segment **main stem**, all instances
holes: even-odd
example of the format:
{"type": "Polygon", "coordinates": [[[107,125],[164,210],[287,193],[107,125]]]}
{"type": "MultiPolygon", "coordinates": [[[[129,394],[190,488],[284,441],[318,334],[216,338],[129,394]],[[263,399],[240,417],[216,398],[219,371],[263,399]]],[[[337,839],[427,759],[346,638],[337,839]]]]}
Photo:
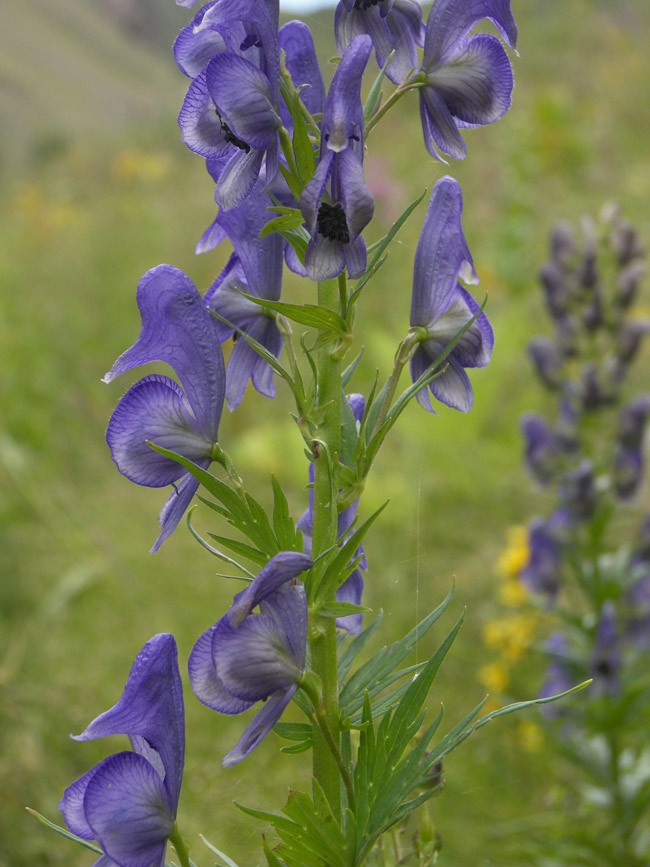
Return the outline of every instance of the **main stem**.
{"type": "MultiPolygon", "coordinates": [[[[329,342],[318,351],[318,407],[322,409],[323,417],[314,446],[315,468],[313,521],[313,554],[314,558],[336,543],[338,519],[336,496],[332,496],[331,461],[338,460],[341,446],[341,361],[333,355],[336,348],[329,342]]],[[[320,677],[326,720],[336,748],[340,750],[336,625],[334,619],[319,618],[314,624],[311,652],[312,669],[320,677]]],[[[313,773],[323,789],[335,816],[340,817],[341,785],[340,773],[330,747],[320,728],[315,725],[313,733],[313,773]]],[[[335,280],[319,284],[318,293],[319,304],[339,312],[339,286],[335,280]]]]}

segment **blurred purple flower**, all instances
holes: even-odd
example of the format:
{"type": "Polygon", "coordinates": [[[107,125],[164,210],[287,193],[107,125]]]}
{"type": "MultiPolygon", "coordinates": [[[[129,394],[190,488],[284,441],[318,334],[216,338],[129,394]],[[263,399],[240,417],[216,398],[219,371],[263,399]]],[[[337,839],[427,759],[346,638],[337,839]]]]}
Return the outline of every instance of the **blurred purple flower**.
{"type": "Polygon", "coordinates": [[[433,157],[440,160],[439,151],[456,159],[465,159],[466,145],[458,130],[492,123],[502,117],[510,107],[513,82],[511,65],[498,39],[486,34],[466,36],[478,21],[487,18],[493,22],[509,46],[516,47],[517,29],[510,7],[510,0],[435,0],[427,22],[421,71],[427,83],[419,89],[421,118],[426,148],[433,157]]]}
{"type": "MultiPolygon", "coordinates": [[[[416,252],[410,324],[412,328],[425,329],[427,336],[417,347],[411,361],[411,374],[414,382],[432,365],[440,354],[479,310],[477,303],[458,282],[459,276],[469,283],[477,283],[478,279],[462,228],[461,219],[463,204],[461,187],[452,177],[443,177],[435,185],[416,252]]],[[[481,313],[446,358],[447,369],[430,384],[429,389],[438,401],[463,412],[469,411],[473,403],[473,389],[464,368],[486,366],[491,358],[494,339],[492,328],[485,314],[481,313]]],[[[422,389],[417,396],[418,401],[427,411],[434,412],[427,389],[422,389]]]]}
{"type": "Polygon", "coordinates": [[[294,552],[284,552],[272,558],[249,585],[236,596],[227,614],[203,634],[194,645],[188,664],[191,687],[197,698],[211,709],[224,714],[239,714],[260,701],[266,702],[245,730],[239,741],[223,760],[224,767],[235,765],[248,756],[275,725],[292,698],[304,673],[306,648],[308,608],[304,585],[296,578],[313,565],[309,555],[294,552]],[[260,607],[261,614],[252,614],[256,606],[260,607]]]}
{"type": "Polygon", "coordinates": [[[569,522],[568,516],[564,510],[559,509],[548,519],[534,518],[529,525],[528,531],[530,555],[528,563],[522,570],[520,574],[521,581],[530,591],[547,597],[550,604],[554,601],[560,589],[560,578],[562,566],[562,557],[561,540],[562,532],[569,522]]]}
{"type": "Polygon", "coordinates": [[[543,337],[532,338],[528,345],[528,351],[539,377],[548,388],[555,389],[560,385],[562,380],[563,362],[562,356],[555,342],[543,337]]]}
{"type": "Polygon", "coordinates": [[[321,125],[321,145],[319,163],[314,175],[302,192],[300,206],[311,237],[306,253],[305,266],[309,277],[316,282],[339,276],[347,266],[351,278],[359,277],[365,272],[367,258],[365,242],[360,234],[373,216],[374,202],[363,176],[364,132],[363,111],[360,94],[362,77],[372,46],[369,36],[359,36],[354,39],[345,53],[331,83],[321,125]]]}
{"type": "Polygon", "coordinates": [[[101,762],[66,789],[59,807],[70,830],[84,840],[96,840],[105,853],[95,864],[99,867],[162,867],[168,838],[174,829],[183,773],[185,738],[182,686],[178,668],[176,643],[172,634],[158,634],[148,641],[135,659],[121,699],[114,707],[97,717],[75,740],[84,741],[117,734],[127,734],[134,752],[120,752],[101,762]]]}
{"type": "Polygon", "coordinates": [[[596,631],[594,648],[590,662],[591,675],[594,681],[591,688],[594,694],[600,696],[614,697],[620,693],[621,687],[620,677],[622,664],[622,659],[617,611],[614,602],[610,600],[603,605],[596,631]]]}
{"type": "Polygon", "coordinates": [[[558,457],[561,451],[561,441],[543,417],[536,413],[527,413],[520,419],[520,427],[525,443],[525,460],[530,472],[540,483],[547,484],[551,479],[556,469],[558,457]]]}
{"type": "Polygon", "coordinates": [[[335,14],[335,32],[338,52],[342,55],[357,35],[367,34],[372,40],[378,65],[383,68],[390,53],[395,50],[395,54],[385,74],[393,83],[400,84],[418,65],[417,46],[422,47],[424,38],[424,27],[422,21],[422,6],[419,0],[342,0],[337,6],[335,14]]]}
{"type": "MultiPolygon", "coordinates": [[[[569,643],[564,633],[556,632],[550,635],[545,644],[545,650],[551,660],[545,672],[545,679],[539,693],[539,698],[548,698],[568,690],[575,685],[575,677],[573,677],[567,664],[569,652],[569,643]]],[[[550,719],[561,717],[566,714],[566,709],[560,704],[553,703],[541,707],[542,714],[550,719]]]]}

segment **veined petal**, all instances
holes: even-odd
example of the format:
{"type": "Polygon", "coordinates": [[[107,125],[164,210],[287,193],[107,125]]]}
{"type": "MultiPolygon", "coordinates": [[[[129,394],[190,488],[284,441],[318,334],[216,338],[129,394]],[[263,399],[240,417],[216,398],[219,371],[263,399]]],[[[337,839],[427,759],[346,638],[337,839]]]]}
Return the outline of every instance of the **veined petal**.
{"type": "Polygon", "coordinates": [[[84,798],[84,809],[88,823],[101,847],[108,856],[124,867],[151,867],[164,853],[166,842],[174,827],[174,808],[159,776],[146,759],[133,752],[123,752],[112,756],[100,765],[89,783],[84,798]]]}
{"type": "Polygon", "coordinates": [[[355,279],[360,277],[365,273],[367,265],[367,252],[365,242],[361,235],[348,244],[342,245],[342,248],[345,261],[345,266],[348,270],[350,278],[355,279]]]}
{"type": "Polygon", "coordinates": [[[346,268],[345,247],[340,241],[333,241],[318,234],[316,238],[310,241],[307,248],[305,260],[305,267],[310,280],[320,282],[337,277],[346,268]]]}
{"type": "MultiPolygon", "coordinates": [[[[252,323],[247,332],[277,358],[281,352],[283,344],[283,338],[274,317],[262,316],[252,323]]],[[[270,364],[255,352],[256,358],[251,370],[251,380],[255,389],[265,396],[271,398],[275,398],[274,372],[270,364]]]]}
{"type": "Polygon", "coordinates": [[[197,255],[215,249],[227,236],[225,231],[219,223],[217,217],[203,234],[196,246],[195,251],[197,255]]]}
{"type": "MultiPolygon", "coordinates": [[[[411,359],[410,364],[411,376],[414,383],[426,372],[431,365],[432,361],[425,349],[422,343],[417,348],[411,359]]],[[[431,403],[429,395],[429,387],[424,387],[418,393],[416,398],[421,407],[430,413],[437,415],[431,403]]]]}
{"type": "Polygon", "coordinates": [[[251,707],[255,702],[243,700],[234,696],[227,691],[217,675],[213,651],[213,637],[218,624],[216,624],[200,636],[193,648],[188,661],[188,670],[191,687],[194,694],[203,704],[218,712],[226,714],[239,714],[251,707]]]}
{"type": "Polygon", "coordinates": [[[229,622],[232,627],[236,627],[270,594],[274,592],[285,583],[297,577],[303,572],[309,570],[314,565],[310,557],[303,553],[292,551],[278,553],[263,567],[254,580],[242,591],[236,595],[227,616],[229,622]]]}
{"type": "Polygon", "coordinates": [[[363,74],[372,49],[372,42],[369,36],[363,35],[354,38],[345,52],[333,78],[327,97],[321,126],[322,140],[328,150],[340,153],[350,145],[350,139],[354,137],[357,143],[355,149],[358,153],[363,154],[363,112],[360,93],[363,74]]]}
{"type": "MultiPolygon", "coordinates": [[[[199,486],[199,482],[188,471],[174,487],[174,489],[164,504],[159,515],[158,520],[161,527],[161,531],[149,553],[154,553],[158,551],[163,543],[174,531],[182,518],[199,486]]],[[[207,469],[211,460],[203,460],[197,462],[203,469],[207,469]]]]}
{"type": "MultiPolygon", "coordinates": [[[[235,253],[231,257],[223,270],[206,294],[204,299],[206,306],[237,326],[243,328],[247,326],[258,317],[263,314],[262,307],[243,297],[242,292],[250,292],[250,288],[246,284],[246,279],[239,256],[235,253]]],[[[217,320],[219,335],[222,342],[228,339],[233,333],[233,329],[224,323],[217,320]]]]}
{"type": "Polygon", "coordinates": [[[276,134],[281,122],[272,104],[269,82],[265,75],[249,61],[235,54],[226,53],[215,56],[206,69],[206,78],[208,90],[223,120],[237,137],[253,149],[265,149],[276,134]]]}
{"type": "MultiPolygon", "coordinates": [[[[276,395],[272,367],[248,343],[245,338],[240,337],[230,356],[227,369],[226,388],[226,397],[229,410],[233,411],[242,402],[248,381],[252,380],[254,386],[258,392],[271,399],[276,395]]],[[[258,306],[256,318],[251,318],[245,332],[263,345],[277,357],[282,349],[282,336],[274,320],[260,311],[258,306]]]]}
{"type": "Polygon", "coordinates": [[[317,168],[314,174],[303,191],[300,200],[300,208],[311,235],[315,235],[319,209],[327,184],[335,167],[335,153],[327,150],[321,157],[317,168]]]}
{"type": "Polygon", "coordinates": [[[196,25],[201,22],[208,7],[204,7],[189,25],[182,29],[174,43],[173,50],[176,63],[184,74],[191,78],[195,78],[204,69],[215,54],[226,51],[226,44],[221,34],[215,29],[196,30],[196,25]]]}
{"type": "Polygon", "coordinates": [[[487,18],[494,23],[506,42],[514,49],[517,38],[517,28],[510,6],[510,0],[436,0],[432,8],[427,21],[422,68],[428,71],[445,59],[448,54],[456,51],[458,44],[479,20],[487,18]]]}
{"type": "Polygon", "coordinates": [[[295,20],[287,23],[280,30],[278,36],[279,48],[286,52],[286,64],[296,89],[302,85],[309,85],[301,91],[301,98],[308,111],[313,115],[322,112],[325,102],[325,87],[311,32],[308,26],[301,21],[295,20]]]}
{"type": "Polygon", "coordinates": [[[403,82],[411,71],[418,67],[418,59],[417,46],[423,45],[424,30],[422,19],[422,7],[419,0],[396,0],[391,13],[387,18],[387,22],[392,38],[395,55],[387,70],[387,77],[394,83],[399,84],[403,82]]]}
{"type": "MultiPolygon", "coordinates": [[[[462,365],[451,354],[446,360],[447,366],[444,372],[431,383],[429,387],[434,397],[442,403],[461,412],[469,412],[473,405],[473,391],[471,383],[462,365]]],[[[432,341],[425,345],[432,356],[432,361],[442,350],[442,346],[432,341]]]]}
{"type": "Polygon", "coordinates": [[[75,740],[85,741],[116,734],[137,735],[145,738],[161,758],[165,771],[165,785],[170,795],[174,812],[178,801],[183,770],[185,733],[182,687],[178,666],[176,642],[172,634],[157,634],[146,643],[134,661],[122,696],[114,707],[98,716],[75,740]]]}
{"type": "MultiPolygon", "coordinates": [[[[452,351],[451,356],[464,367],[481,367],[487,365],[491,359],[494,340],[493,331],[485,314],[481,313],[477,319],[463,335],[452,351]]],[[[430,338],[443,346],[451,342],[462,328],[466,325],[479,309],[473,298],[457,284],[457,291],[453,301],[444,313],[428,327],[430,338]]]]}
{"type": "Polygon", "coordinates": [[[221,764],[225,767],[231,767],[239,763],[249,755],[272,729],[290,702],[298,687],[295,683],[285,692],[279,692],[270,696],[248,726],[235,746],[224,758],[221,764]]]}
{"type": "Polygon", "coordinates": [[[429,73],[428,82],[442,97],[450,113],[468,125],[481,125],[491,123],[502,117],[510,107],[514,81],[510,62],[498,39],[488,35],[479,35],[466,39],[462,44],[463,50],[429,73]]]}
{"type": "Polygon", "coordinates": [[[213,157],[218,158],[231,155],[232,145],[226,141],[222,121],[220,120],[208,91],[204,71],[190,85],[178,118],[182,141],[192,151],[206,158],[213,157]]]}
{"type": "Polygon", "coordinates": [[[367,34],[371,38],[376,54],[376,59],[379,66],[383,66],[388,55],[394,47],[386,16],[381,14],[380,9],[376,6],[363,10],[353,8],[348,12],[340,2],[335,11],[335,34],[338,53],[342,56],[352,42],[355,37],[367,34]]]}
{"type": "Polygon", "coordinates": [[[250,194],[259,178],[260,171],[265,153],[261,150],[252,149],[248,152],[238,150],[230,159],[223,168],[219,177],[215,193],[215,198],[224,211],[240,206],[250,194]]]}
{"type": "Polygon", "coordinates": [[[457,280],[460,275],[466,282],[477,283],[478,279],[462,227],[463,198],[461,188],[457,181],[448,176],[440,179],[434,187],[415,257],[413,292],[410,325],[415,326],[428,326],[437,320],[450,305],[457,291],[457,280]]]}
{"type": "Polygon", "coordinates": [[[289,648],[298,666],[302,671],[305,665],[308,618],[308,610],[307,599],[304,584],[300,581],[291,581],[283,584],[263,599],[260,603],[260,609],[263,615],[271,616],[281,627],[289,648]]]}
{"type": "Polygon", "coordinates": [[[423,116],[423,128],[427,150],[434,157],[439,158],[434,147],[455,159],[462,160],[466,158],[466,145],[459,132],[453,117],[442,96],[433,86],[428,85],[421,88],[419,92],[421,116],[426,113],[426,124],[423,116]]]}
{"type": "Polygon", "coordinates": [[[118,358],[113,367],[103,378],[108,383],[133,367],[155,361],[166,362],[176,371],[196,418],[198,430],[211,441],[217,441],[225,387],[225,368],[214,320],[203,304],[203,300],[191,280],[179,270],[169,265],[160,265],[145,273],[138,286],[137,300],[142,320],[141,333],[136,343],[118,358]]]}
{"type": "Polygon", "coordinates": [[[228,624],[225,618],[219,624],[215,632],[213,643],[213,651],[217,675],[228,692],[243,700],[250,701],[262,700],[278,690],[285,690],[302,677],[302,668],[288,646],[282,627],[273,617],[253,614],[249,616],[235,629],[228,624]]]}
{"type": "Polygon", "coordinates": [[[214,444],[205,439],[197,429],[197,424],[184,393],[174,381],[165,376],[151,375],[141,380],[129,390],[119,402],[109,422],[106,438],[112,457],[120,472],[136,484],[152,487],[163,487],[176,481],[187,472],[180,464],[155,452],[146,442],[149,441],[196,461],[209,458],[214,444]]]}
{"type": "Polygon", "coordinates": [[[95,834],[93,830],[87,823],[83,803],[87,787],[93,777],[103,763],[99,763],[84,775],[66,788],[63,796],[58,806],[69,829],[75,834],[83,839],[90,840],[95,839],[95,834]]]}
{"type": "MultiPolygon", "coordinates": [[[[360,569],[356,568],[346,580],[338,589],[336,593],[336,600],[339,602],[347,602],[357,605],[361,604],[362,595],[364,584],[360,569]]],[[[363,615],[360,613],[337,618],[336,623],[337,627],[345,630],[354,635],[359,635],[362,629],[363,615]]]]}
{"type": "Polygon", "coordinates": [[[342,200],[351,241],[355,240],[372,218],[374,211],[374,199],[366,184],[361,163],[352,149],[346,149],[339,154],[336,159],[335,174],[339,193],[342,200]]]}

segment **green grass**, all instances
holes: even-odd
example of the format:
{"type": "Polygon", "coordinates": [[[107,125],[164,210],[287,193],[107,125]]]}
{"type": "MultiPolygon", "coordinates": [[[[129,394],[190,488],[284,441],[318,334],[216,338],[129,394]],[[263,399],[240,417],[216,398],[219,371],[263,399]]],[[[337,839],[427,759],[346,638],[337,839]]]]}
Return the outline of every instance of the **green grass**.
{"type": "MultiPolygon", "coordinates": [[[[129,382],[104,386],[100,377],[138,334],[135,286],[143,271],[165,260],[185,270],[204,291],[228,256],[225,249],[195,259],[192,245],[215,214],[211,185],[199,159],[182,149],[171,110],[167,122],[105,137],[86,138],[50,121],[44,133],[63,144],[43,156],[34,137],[21,174],[5,161],[0,235],[1,341],[0,520],[2,524],[0,614],[0,864],[4,867],[87,865],[93,857],[43,830],[23,809],[28,805],[53,818],[63,788],[123,741],[78,744],[67,739],[118,698],[135,653],[155,631],[174,631],[185,661],[195,638],[226,609],[235,587],[214,577],[218,569],[181,527],[158,555],[148,556],[165,492],[135,487],[115,471],[103,439],[109,414],[129,382]]],[[[378,237],[396,213],[447,170],[460,179],[465,195],[465,226],[498,340],[493,363],[473,376],[477,405],[468,417],[444,410],[437,419],[411,408],[377,464],[362,505],[365,516],[390,497],[382,526],[368,535],[367,605],[386,612],[383,641],[393,640],[444,597],[454,574],[458,588],[453,610],[425,648],[440,640],[464,605],[468,620],[430,696],[432,710],[444,699],[448,726],[482,696],[473,672],[484,659],[479,634],[495,593],[493,565],[508,526],[533,513],[539,500],[520,468],[519,413],[544,403],[524,359],[526,340],[539,329],[541,305],[535,278],[552,221],[596,211],[606,199],[616,199],[649,239],[647,148],[650,114],[645,96],[650,65],[642,46],[650,15],[644,2],[618,2],[615,15],[606,3],[550,0],[543,4],[516,4],[521,34],[514,108],[499,125],[467,133],[469,160],[446,170],[425,156],[415,103],[401,105],[369,140],[368,177],[378,190],[378,218],[368,237],[378,237]]],[[[528,828],[543,822],[550,772],[545,755],[524,753],[515,743],[516,719],[491,725],[447,761],[445,793],[433,803],[448,867],[518,864],[516,853],[528,828]]],[[[273,736],[238,769],[222,771],[219,759],[237,739],[245,719],[218,717],[195,701],[187,689],[188,756],[180,819],[200,864],[212,863],[197,838],[199,830],[243,865],[260,864],[259,824],[234,810],[232,800],[267,808],[284,803],[288,785],[306,785],[305,756],[279,760],[273,736]]],[[[281,383],[275,403],[251,393],[238,413],[225,416],[220,436],[255,494],[268,501],[270,472],[279,475],[297,518],[306,504],[306,464],[281,383]]],[[[377,279],[366,288],[359,313],[357,343],[366,350],[352,387],[366,392],[377,367],[387,373],[397,341],[409,322],[412,259],[424,213],[421,205],[377,279]]],[[[150,73],[147,95],[159,79],[183,92],[169,57],[150,73]]],[[[98,57],[77,30],[65,37],[84,68],[98,57]]],[[[284,294],[288,300],[306,299],[307,285],[290,278],[284,294]]],[[[118,77],[127,92],[138,71],[127,64],[118,77]]],[[[529,696],[535,694],[541,675],[532,660],[529,696]]],[[[210,529],[212,517],[201,509],[196,523],[210,529]]],[[[29,81],[12,60],[12,75],[29,81]]],[[[67,100],[59,89],[45,98],[67,100]]]]}

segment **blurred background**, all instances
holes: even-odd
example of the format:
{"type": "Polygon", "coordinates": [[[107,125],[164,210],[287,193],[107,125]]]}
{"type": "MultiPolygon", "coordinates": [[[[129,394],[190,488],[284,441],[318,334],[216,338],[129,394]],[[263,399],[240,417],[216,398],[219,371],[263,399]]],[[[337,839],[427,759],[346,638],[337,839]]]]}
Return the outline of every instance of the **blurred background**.
{"type": "MultiPolygon", "coordinates": [[[[0,866],[90,865],[94,857],[38,825],[23,809],[30,806],[58,822],[57,804],[65,787],[124,741],[78,744],[68,739],[118,699],[134,656],[152,633],[171,630],[177,637],[183,667],[196,637],[222,614],[236,591],[182,526],[155,557],[147,553],[157,534],[157,514],[167,493],[133,486],[113,466],[103,437],[110,413],[129,382],[103,386],[100,378],[140,331],[134,292],[140,275],[162,261],[181,267],[204,292],[227,259],[228,246],[195,258],[193,245],[214,216],[213,186],[200,159],[183,148],[175,121],[187,83],[172,61],[171,44],[192,13],[158,0],[3,0],[0,10],[0,331],[2,584],[0,590],[0,866]]],[[[436,646],[464,606],[468,620],[434,687],[430,708],[444,700],[447,729],[485,694],[476,674],[487,658],[480,639],[496,596],[495,564],[510,528],[544,506],[521,467],[518,416],[545,403],[525,358],[525,345],[544,321],[536,273],[546,254],[546,233],[557,218],[574,220],[613,199],[649,240],[650,6],[641,0],[512,0],[520,31],[514,108],[496,126],[466,131],[469,159],[448,169],[430,159],[423,146],[416,100],[405,99],[372,136],[365,171],[377,200],[377,215],[366,236],[379,238],[411,200],[448,170],[461,182],[465,197],[464,223],[497,339],[492,365],[473,374],[476,407],[467,417],[443,408],[437,419],[412,406],[376,465],[364,502],[364,516],[390,497],[382,529],[368,535],[367,606],[384,610],[383,642],[393,641],[441,600],[456,576],[454,610],[421,652],[436,646]]],[[[432,803],[447,867],[520,864],[520,843],[532,830],[553,833],[553,776],[532,714],[491,724],[447,760],[444,793],[432,803]]],[[[282,806],[289,784],[306,785],[309,770],[304,755],[279,759],[274,735],[239,768],[223,772],[219,759],[237,739],[246,720],[216,716],[193,699],[186,686],[188,738],[186,777],[179,820],[198,864],[213,863],[196,836],[200,831],[243,866],[259,864],[261,824],[235,810],[232,800],[267,809],[282,806]]],[[[258,499],[269,501],[271,471],[282,481],[297,519],[306,506],[306,464],[281,383],[276,402],[251,393],[235,415],[225,414],[220,437],[258,499]]],[[[413,257],[425,210],[422,205],[360,303],[356,345],[366,349],[351,388],[367,392],[377,367],[385,375],[408,323],[413,257]]],[[[280,5],[310,23],[323,63],[335,54],[331,8],[297,1],[280,5]]],[[[533,649],[526,660],[526,698],[535,696],[543,675],[533,649]]],[[[287,277],[285,299],[307,301],[308,283],[287,277]]],[[[199,528],[222,532],[204,508],[195,515],[199,528]]],[[[637,388],[650,359],[647,352],[637,366],[637,388]]]]}

